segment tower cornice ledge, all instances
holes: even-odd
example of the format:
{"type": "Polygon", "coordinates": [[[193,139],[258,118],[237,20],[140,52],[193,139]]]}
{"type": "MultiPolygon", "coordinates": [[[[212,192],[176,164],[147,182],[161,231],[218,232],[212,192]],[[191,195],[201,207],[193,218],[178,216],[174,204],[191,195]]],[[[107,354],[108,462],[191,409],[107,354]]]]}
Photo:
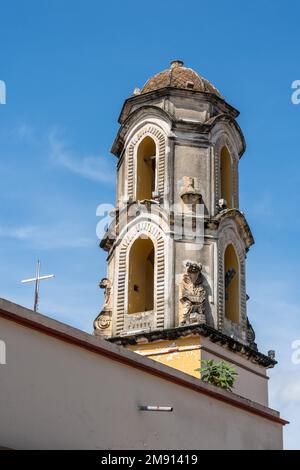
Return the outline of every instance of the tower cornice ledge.
{"type": "MultiPolygon", "coordinates": [[[[246,144],[244,136],[242,131],[236,120],[231,116],[227,114],[219,114],[211,118],[204,122],[180,119],[172,119],[172,126],[171,130],[175,132],[189,133],[189,141],[197,140],[209,146],[211,140],[209,135],[213,130],[216,125],[221,122],[225,122],[232,128],[234,132],[238,137],[237,141],[239,160],[244,153],[246,149],[246,144]]],[[[170,138],[176,139],[176,135],[170,138]]]]}
{"type": "Polygon", "coordinates": [[[245,244],[247,252],[251,246],[255,243],[251,230],[247,222],[244,213],[237,209],[225,209],[216,216],[211,219],[210,223],[216,224],[218,227],[221,223],[221,222],[227,219],[231,219],[236,222],[239,233],[245,244]]]}
{"type": "Polygon", "coordinates": [[[131,123],[135,123],[138,118],[144,115],[148,118],[152,111],[152,113],[162,118],[172,126],[174,118],[172,115],[162,108],[158,106],[151,104],[146,104],[139,107],[129,114],[124,122],[122,122],[115,139],[111,148],[111,153],[119,158],[121,157],[125,141],[125,137],[129,129],[130,129],[131,123]]]}
{"type": "Polygon", "coordinates": [[[226,347],[231,351],[244,356],[256,364],[266,368],[273,368],[277,363],[277,361],[262,353],[246,345],[206,324],[195,324],[161,330],[155,330],[146,332],[142,332],[130,335],[110,337],[106,340],[110,342],[122,346],[135,345],[143,343],[148,343],[166,340],[174,340],[179,338],[198,335],[209,338],[212,342],[217,343],[224,347],[226,347]]]}
{"type": "Polygon", "coordinates": [[[229,104],[223,99],[219,97],[214,93],[204,92],[194,90],[182,89],[174,87],[166,87],[139,95],[133,96],[126,99],[121,110],[118,121],[121,125],[125,122],[133,107],[141,106],[143,103],[154,102],[152,101],[158,98],[167,98],[171,96],[185,97],[200,101],[207,101],[219,107],[220,111],[226,114],[230,114],[233,118],[237,118],[240,114],[238,110],[229,104]]]}
{"type": "MultiPolygon", "coordinates": [[[[211,117],[206,121],[202,122],[195,120],[178,118],[158,105],[153,104],[153,100],[151,100],[151,104],[148,104],[148,99],[147,102],[143,102],[133,111],[127,115],[126,119],[122,121],[116,137],[111,149],[111,153],[120,158],[125,144],[126,135],[130,128],[132,123],[135,123],[138,118],[142,118],[144,114],[147,118],[151,112],[165,121],[169,123],[171,131],[178,132],[194,133],[197,138],[206,145],[209,145],[209,134],[219,122],[226,122],[238,136],[239,146],[238,150],[239,158],[241,158],[246,149],[246,142],[242,131],[236,120],[239,113],[236,110],[236,114],[224,109],[223,112],[211,117]],[[202,133],[202,137],[198,135],[202,133]]],[[[186,91],[174,89],[176,93],[186,93],[186,91]]],[[[202,94],[202,92],[193,92],[202,94]]],[[[212,98],[216,98],[213,94],[212,98]]],[[[168,136],[171,137],[175,138],[175,136],[168,136]]]]}
{"type": "Polygon", "coordinates": [[[240,139],[240,143],[238,151],[239,158],[241,158],[244,153],[246,149],[246,142],[242,131],[240,127],[235,118],[227,114],[222,113],[212,117],[208,120],[205,123],[209,130],[210,132],[219,122],[224,122],[228,123],[231,128],[237,133],[240,139]]]}

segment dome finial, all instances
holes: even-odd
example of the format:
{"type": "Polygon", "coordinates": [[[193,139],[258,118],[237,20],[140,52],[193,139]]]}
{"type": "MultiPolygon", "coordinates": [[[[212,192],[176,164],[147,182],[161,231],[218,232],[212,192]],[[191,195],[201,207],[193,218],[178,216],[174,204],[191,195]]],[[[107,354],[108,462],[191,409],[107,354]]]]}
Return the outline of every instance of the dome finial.
{"type": "Polygon", "coordinates": [[[171,68],[180,67],[182,67],[184,64],[184,62],[180,60],[176,59],[174,60],[172,60],[171,63],[171,68]]]}

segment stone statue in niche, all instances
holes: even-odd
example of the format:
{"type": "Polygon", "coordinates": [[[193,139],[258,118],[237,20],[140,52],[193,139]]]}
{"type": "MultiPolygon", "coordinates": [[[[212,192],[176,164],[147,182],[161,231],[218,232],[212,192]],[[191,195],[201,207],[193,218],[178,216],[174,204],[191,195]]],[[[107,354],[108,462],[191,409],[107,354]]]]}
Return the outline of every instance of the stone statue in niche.
{"type": "Polygon", "coordinates": [[[104,290],[104,304],[100,313],[97,317],[94,322],[94,335],[101,335],[108,336],[108,333],[104,330],[106,330],[111,326],[111,322],[112,312],[110,305],[111,291],[111,283],[109,279],[104,278],[99,282],[99,287],[104,290]]]}
{"type": "Polygon", "coordinates": [[[184,325],[196,323],[206,323],[205,307],[206,297],[206,292],[203,286],[202,266],[203,265],[189,261],[186,264],[186,272],[183,276],[180,288],[180,325],[184,325]]]}

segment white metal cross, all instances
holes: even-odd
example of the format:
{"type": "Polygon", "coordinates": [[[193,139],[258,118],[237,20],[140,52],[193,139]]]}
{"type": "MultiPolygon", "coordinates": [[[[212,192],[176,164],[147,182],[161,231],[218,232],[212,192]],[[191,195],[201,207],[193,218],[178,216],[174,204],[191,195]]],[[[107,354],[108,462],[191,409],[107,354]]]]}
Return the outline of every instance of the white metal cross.
{"type": "Polygon", "coordinates": [[[38,311],[39,291],[39,285],[41,280],[43,280],[50,279],[55,277],[55,275],[51,274],[53,275],[40,276],[40,269],[41,265],[40,260],[37,261],[36,272],[36,276],[33,278],[22,280],[21,283],[26,283],[35,282],[35,286],[34,303],[34,311],[36,312],[38,311]]]}

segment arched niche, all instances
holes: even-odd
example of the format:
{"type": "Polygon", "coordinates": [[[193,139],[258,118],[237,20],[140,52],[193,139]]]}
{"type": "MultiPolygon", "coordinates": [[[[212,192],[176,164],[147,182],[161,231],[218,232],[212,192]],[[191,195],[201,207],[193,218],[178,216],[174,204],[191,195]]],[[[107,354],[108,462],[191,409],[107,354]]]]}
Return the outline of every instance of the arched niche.
{"type": "Polygon", "coordinates": [[[154,267],[155,251],[153,243],[151,239],[147,237],[140,237],[135,240],[130,249],[129,256],[128,288],[128,314],[150,311],[154,309],[154,267]]]}
{"type": "Polygon", "coordinates": [[[235,323],[240,324],[240,272],[239,261],[233,244],[229,244],[226,248],[224,255],[224,275],[225,297],[225,317],[235,323]]]}
{"type": "Polygon", "coordinates": [[[226,146],[224,146],[221,151],[220,161],[221,183],[221,198],[226,200],[228,209],[229,208],[230,210],[233,206],[233,189],[232,166],[232,159],[230,154],[226,146]]]}
{"type": "Polygon", "coordinates": [[[137,150],[136,177],[136,200],[152,199],[152,194],[155,190],[156,168],[156,145],[154,140],[150,136],[146,136],[140,143],[137,150]]]}

